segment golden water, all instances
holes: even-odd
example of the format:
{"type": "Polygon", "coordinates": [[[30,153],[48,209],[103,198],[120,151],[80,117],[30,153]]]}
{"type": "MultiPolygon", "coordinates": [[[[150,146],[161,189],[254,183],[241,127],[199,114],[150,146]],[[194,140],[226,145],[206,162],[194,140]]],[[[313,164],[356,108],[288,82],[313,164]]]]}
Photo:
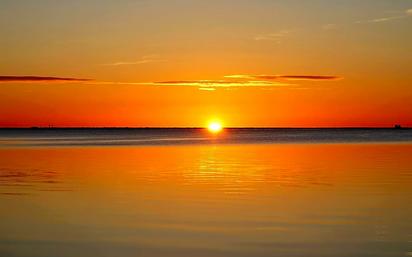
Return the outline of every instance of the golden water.
{"type": "Polygon", "coordinates": [[[312,256],[412,256],[412,144],[360,144],[308,144],[208,145],[129,147],[70,147],[0,148],[0,256],[80,257],[87,256],[312,256]]]}

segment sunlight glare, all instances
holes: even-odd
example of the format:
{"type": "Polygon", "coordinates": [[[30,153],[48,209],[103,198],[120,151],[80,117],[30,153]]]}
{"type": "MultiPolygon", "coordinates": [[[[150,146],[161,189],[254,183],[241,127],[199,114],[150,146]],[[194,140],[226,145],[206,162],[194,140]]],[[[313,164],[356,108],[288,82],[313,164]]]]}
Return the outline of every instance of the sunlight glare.
{"type": "Polygon", "coordinates": [[[222,123],[217,122],[213,122],[208,125],[208,130],[213,133],[215,133],[215,134],[220,132],[223,128],[221,124],[222,123]]]}

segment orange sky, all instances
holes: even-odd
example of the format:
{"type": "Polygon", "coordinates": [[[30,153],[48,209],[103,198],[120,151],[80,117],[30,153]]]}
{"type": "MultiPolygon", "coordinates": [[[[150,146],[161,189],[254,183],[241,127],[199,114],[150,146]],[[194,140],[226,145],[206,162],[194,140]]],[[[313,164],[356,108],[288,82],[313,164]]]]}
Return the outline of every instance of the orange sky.
{"type": "Polygon", "coordinates": [[[227,126],[313,127],[360,126],[392,126],[396,123],[412,127],[412,48],[412,6],[410,1],[349,0],[344,3],[322,0],[306,2],[298,1],[236,1],[232,0],[214,1],[181,0],[173,1],[74,1],[30,1],[23,3],[16,1],[1,1],[0,6],[0,31],[2,35],[0,42],[0,127],[55,126],[191,126],[203,126],[212,119],[220,120],[227,126]]]}

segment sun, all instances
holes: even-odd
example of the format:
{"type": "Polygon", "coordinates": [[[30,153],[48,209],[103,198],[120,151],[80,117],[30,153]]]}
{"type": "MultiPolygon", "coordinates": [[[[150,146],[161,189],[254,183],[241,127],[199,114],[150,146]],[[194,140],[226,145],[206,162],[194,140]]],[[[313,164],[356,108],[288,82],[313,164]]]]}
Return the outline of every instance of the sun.
{"type": "Polygon", "coordinates": [[[212,122],[208,125],[208,129],[210,132],[215,134],[221,132],[223,128],[222,124],[218,122],[212,122]]]}

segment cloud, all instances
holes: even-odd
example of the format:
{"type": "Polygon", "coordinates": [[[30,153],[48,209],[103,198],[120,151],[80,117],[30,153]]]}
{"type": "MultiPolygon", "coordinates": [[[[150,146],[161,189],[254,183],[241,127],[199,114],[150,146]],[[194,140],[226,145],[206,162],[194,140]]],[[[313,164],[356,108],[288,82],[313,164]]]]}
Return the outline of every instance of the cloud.
{"type": "Polygon", "coordinates": [[[405,15],[403,16],[397,16],[387,17],[372,19],[373,20],[357,21],[356,23],[360,24],[365,23],[380,23],[394,20],[406,18],[407,16],[405,15]]]}
{"type": "Polygon", "coordinates": [[[371,19],[372,20],[357,21],[356,23],[360,24],[369,23],[378,23],[387,22],[389,21],[402,19],[406,18],[410,16],[412,16],[412,9],[408,9],[404,11],[401,12],[403,13],[402,15],[386,17],[371,19]]]}
{"type": "Polygon", "coordinates": [[[49,83],[56,82],[82,82],[93,81],[90,79],[76,78],[56,77],[52,77],[32,76],[0,76],[0,83],[22,83],[20,82],[27,83],[44,83],[51,82],[49,83]]]}
{"type": "Polygon", "coordinates": [[[118,83],[116,84],[139,85],[162,86],[174,86],[193,87],[197,87],[202,90],[213,90],[217,88],[228,88],[251,87],[278,87],[293,86],[294,84],[287,83],[281,82],[268,81],[254,80],[241,80],[225,79],[223,80],[180,80],[164,81],[152,82],[130,83],[118,83]]]}
{"type": "Polygon", "coordinates": [[[223,79],[211,80],[173,80],[149,82],[135,82],[105,81],[77,78],[51,77],[29,76],[0,76],[0,83],[11,83],[15,82],[36,83],[52,83],[61,82],[65,83],[74,82],[81,82],[88,85],[125,85],[148,86],[170,86],[191,87],[195,87],[201,90],[206,90],[211,91],[220,88],[228,89],[231,88],[244,88],[251,87],[268,89],[272,89],[282,87],[299,87],[299,85],[289,81],[315,80],[318,81],[326,81],[342,79],[342,77],[334,76],[306,75],[227,75],[223,79]]]}
{"type": "Polygon", "coordinates": [[[242,74],[240,75],[231,75],[225,76],[226,78],[243,79],[247,79],[268,80],[280,80],[299,81],[329,81],[340,80],[344,77],[336,76],[314,75],[246,75],[242,74]]]}
{"type": "Polygon", "coordinates": [[[104,66],[115,66],[134,65],[138,65],[152,63],[166,62],[168,60],[158,58],[157,55],[150,55],[146,56],[143,56],[140,60],[134,61],[122,61],[110,63],[102,64],[104,66]]]}
{"type": "Polygon", "coordinates": [[[333,30],[338,28],[338,25],[336,24],[326,24],[322,26],[322,29],[327,30],[333,30]]]}
{"type": "Polygon", "coordinates": [[[214,91],[217,89],[208,87],[205,88],[203,87],[199,87],[199,90],[208,91],[214,91]]]}
{"type": "Polygon", "coordinates": [[[105,66],[114,66],[131,65],[135,65],[151,63],[161,62],[165,62],[167,60],[162,60],[146,59],[148,60],[144,60],[129,62],[118,62],[103,64],[105,66]]]}
{"type": "Polygon", "coordinates": [[[287,30],[283,30],[276,33],[262,34],[261,34],[254,37],[254,40],[259,41],[273,41],[277,43],[280,43],[282,39],[288,36],[291,32],[292,31],[287,30]]]}
{"type": "Polygon", "coordinates": [[[248,75],[243,74],[239,75],[230,75],[224,76],[224,79],[214,80],[175,80],[151,82],[102,82],[108,84],[130,85],[153,86],[169,86],[192,87],[196,87],[200,90],[206,90],[211,91],[220,88],[242,88],[253,87],[265,89],[272,89],[282,87],[287,87],[300,88],[299,84],[294,83],[291,81],[331,81],[343,79],[343,77],[335,76],[311,75],[248,75]]]}

